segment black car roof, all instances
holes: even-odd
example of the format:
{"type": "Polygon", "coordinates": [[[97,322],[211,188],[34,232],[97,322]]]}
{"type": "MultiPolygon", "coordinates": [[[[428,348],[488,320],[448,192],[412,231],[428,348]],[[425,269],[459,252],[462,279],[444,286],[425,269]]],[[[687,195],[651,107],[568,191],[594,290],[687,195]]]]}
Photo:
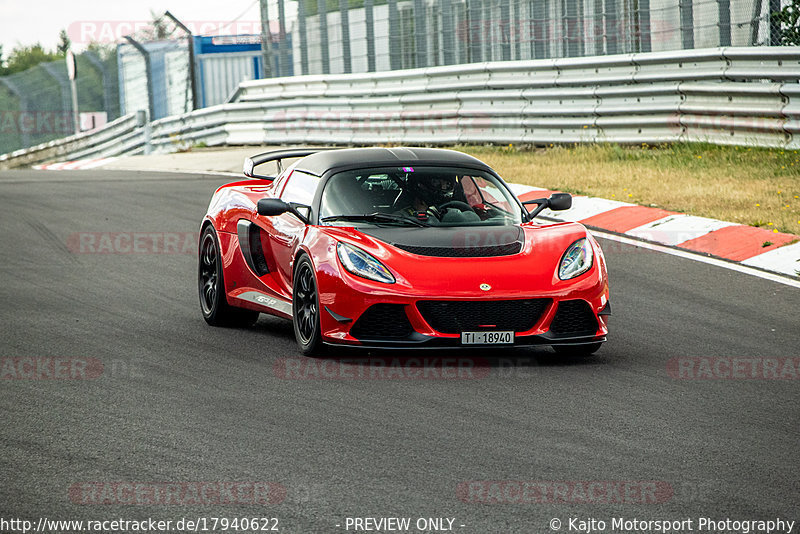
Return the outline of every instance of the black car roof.
{"type": "Polygon", "coordinates": [[[445,149],[400,147],[392,148],[374,148],[359,148],[321,151],[305,157],[297,163],[294,169],[318,176],[332,170],[350,168],[358,168],[378,166],[392,166],[400,164],[440,166],[464,166],[492,171],[490,167],[476,158],[460,152],[445,149]]]}

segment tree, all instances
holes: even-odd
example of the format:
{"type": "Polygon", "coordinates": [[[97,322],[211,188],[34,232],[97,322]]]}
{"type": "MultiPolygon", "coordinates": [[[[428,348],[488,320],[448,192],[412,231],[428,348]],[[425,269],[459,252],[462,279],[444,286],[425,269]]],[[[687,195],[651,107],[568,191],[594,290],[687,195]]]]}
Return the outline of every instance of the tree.
{"type": "Polygon", "coordinates": [[[62,55],[45,50],[39,42],[35,44],[27,46],[18,46],[13,49],[7,60],[4,74],[12,74],[27,70],[41,63],[55,61],[64,57],[62,55]]]}
{"type": "Polygon", "coordinates": [[[789,46],[794,45],[800,45],[800,0],[792,0],[782,8],[781,11],[773,12],[771,16],[771,22],[773,26],[779,28],[780,36],[780,44],[789,46]]]}
{"type": "Polygon", "coordinates": [[[147,30],[146,40],[164,40],[170,38],[175,31],[175,27],[170,25],[163,15],[159,15],[151,10],[151,19],[152,17],[151,27],[147,30]]]}
{"type": "Polygon", "coordinates": [[[71,41],[65,29],[62,29],[59,34],[59,42],[57,46],[57,50],[59,54],[66,55],[66,53],[71,47],[71,41]]]}
{"type": "Polygon", "coordinates": [[[102,43],[92,40],[87,46],[86,50],[95,54],[104,62],[116,56],[116,45],[112,43],[102,43]]]}

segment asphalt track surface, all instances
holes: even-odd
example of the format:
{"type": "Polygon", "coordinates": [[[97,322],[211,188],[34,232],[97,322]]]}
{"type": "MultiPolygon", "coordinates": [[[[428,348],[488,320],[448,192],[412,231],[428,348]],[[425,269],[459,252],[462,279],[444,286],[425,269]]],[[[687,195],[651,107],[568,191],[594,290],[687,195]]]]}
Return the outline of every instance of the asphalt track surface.
{"type": "Polygon", "coordinates": [[[800,496],[800,380],[690,380],[673,378],[666,372],[669,359],[684,357],[800,357],[800,289],[691,261],[604,240],[612,285],[612,332],[608,342],[595,357],[575,360],[556,357],[549,348],[469,353],[482,366],[473,379],[287,380],[276,376],[273,365],[278,358],[299,358],[289,322],[262,316],[254,329],[212,329],[201,318],[197,296],[195,253],[96,254],[75,252],[75,235],[86,232],[194,234],[215,187],[226,181],[225,177],[95,170],[62,172],[12,171],[0,173],[2,276],[0,291],[1,357],[95,358],[104,364],[102,377],[76,380],[0,379],[0,518],[176,520],[182,517],[278,517],[280,532],[344,532],[346,517],[450,517],[456,532],[550,532],[549,520],[574,518],[685,519],[798,519],[800,496]],[[287,490],[279,504],[110,502],[103,504],[70,498],[70,487],[90,482],[274,482],[287,490]],[[464,481],[654,481],[672,492],[657,503],[615,502],[533,502],[475,503],[457,492],[464,481]]]}

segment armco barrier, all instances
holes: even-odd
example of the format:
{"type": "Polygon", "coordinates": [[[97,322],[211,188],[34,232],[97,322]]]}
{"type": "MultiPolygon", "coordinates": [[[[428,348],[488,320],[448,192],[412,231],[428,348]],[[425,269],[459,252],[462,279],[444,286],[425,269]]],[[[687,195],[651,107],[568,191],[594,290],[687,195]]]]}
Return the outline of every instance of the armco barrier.
{"type": "MultiPolygon", "coordinates": [[[[210,146],[252,144],[319,143],[343,145],[385,143],[448,145],[458,143],[538,144],[599,142],[646,143],[701,141],[722,144],[799,148],[800,134],[800,47],[755,47],[694,50],[548,60],[483,63],[363,74],[301,76],[242,82],[228,103],[154,121],[150,126],[152,150],[165,153],[201,143],[210,146]]],[[[93,133],[74,136],[0,157],[0,166],[18,166],[55,158],[72,159],[141,153],[145,144],[144,129],[136,127],[134,117],[128,115],[93,133]]]]}
{"type": "Polygon", "coordinates": [[[0,169],[33,165],[44,161],[60,159],[77,159],[87,157],[104,157],[136,153],[142,150],[144,139],[141,132],[142,128],[137,128],[135,113],[117,119],[97,130],[67,137],[9,153],[0,155],[0,169]]]}

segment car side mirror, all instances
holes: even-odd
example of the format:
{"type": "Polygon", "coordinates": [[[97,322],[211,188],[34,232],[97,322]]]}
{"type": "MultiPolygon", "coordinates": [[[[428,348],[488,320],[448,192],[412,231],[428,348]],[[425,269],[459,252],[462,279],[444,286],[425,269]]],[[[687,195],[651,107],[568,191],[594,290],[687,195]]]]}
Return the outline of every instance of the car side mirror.
{"type": "Polygon", "coordinates": [[[538,206],[528,214],[528,221],[532,220],[542,211],[547,208],[548,208],[554,211],[560,211],[570,209],[572,206],[572,196],[567,193],[553,193],[550,197],[535,199],[523,202],[523,205],[530,205],[534,204],[538,206]]]}
{"type": "Polygon", "coordinates": [[[265,198],[259,200],[257,204],[257,211],[260,216],[276,216],[293,210],[291,206],[282,200],[273,198],[265,198]]]}
{"type": "Polygon", "coordinates": [[[273,198],[263,198],[258,201],[257,206],[257,211],[260,216],[277,216],[286,213],[290,213],[296,216],[299,220],[305,224],[309,224],[310,207],[296,203],[287,203],[279,199],[273,198]],[[306,211],[309,215],[300,212],[300,210],[306,211]]]}
{"type": "Polygon", "coordinates": [[[572,196],[567,193],[553,193],[548,199],[548,209],[555,211],[560,211],[570,209],[572,206],[572,196]]]}

